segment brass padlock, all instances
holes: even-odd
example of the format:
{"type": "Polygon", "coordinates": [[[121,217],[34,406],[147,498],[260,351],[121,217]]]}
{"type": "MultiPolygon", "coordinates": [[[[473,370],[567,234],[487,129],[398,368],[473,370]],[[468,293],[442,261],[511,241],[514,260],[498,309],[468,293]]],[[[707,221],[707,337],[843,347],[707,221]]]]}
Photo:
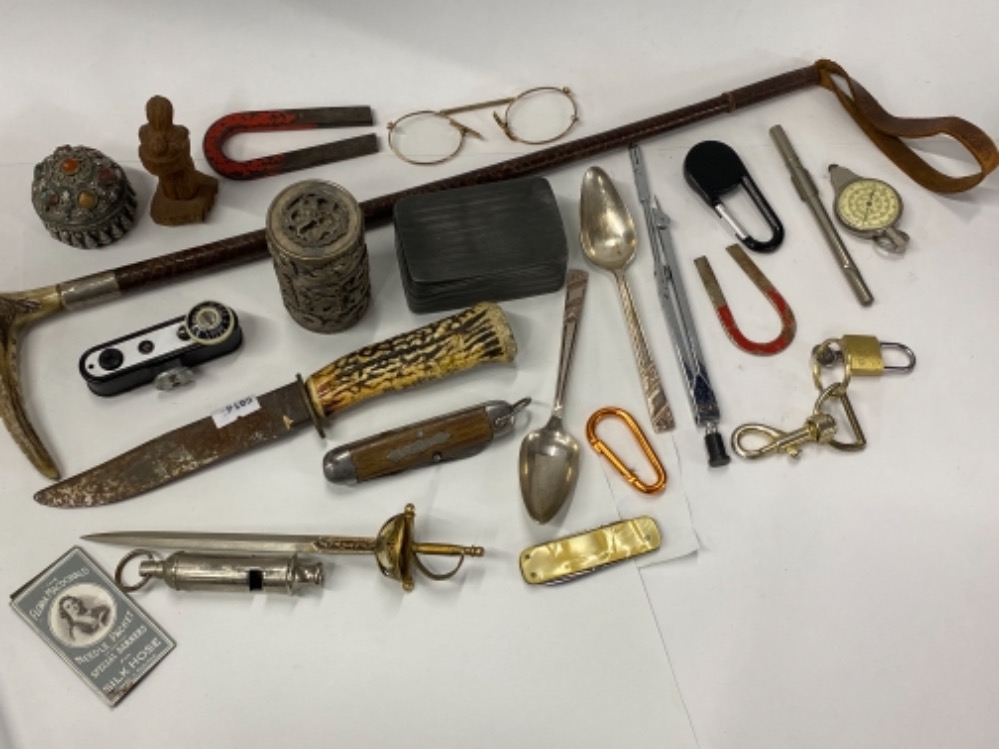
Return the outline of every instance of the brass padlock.
{"type": "Polygon", "coordinates": [[[838,339],[830,338],[813,348],[811,356],[813,379],[816,387],[821,391],[826,387],[821,378],[822,369],[842,364],[844,371],[841,387],[845,390],[853,376],[880,376],[886,373],[906,374],[914,370],[917,358],[911,348],[896,342],[881,342],[875,336],[848,334],[838,339]],[[905,364],[885,364],[884,351],[899,352],[905,359],[905,364]]]}

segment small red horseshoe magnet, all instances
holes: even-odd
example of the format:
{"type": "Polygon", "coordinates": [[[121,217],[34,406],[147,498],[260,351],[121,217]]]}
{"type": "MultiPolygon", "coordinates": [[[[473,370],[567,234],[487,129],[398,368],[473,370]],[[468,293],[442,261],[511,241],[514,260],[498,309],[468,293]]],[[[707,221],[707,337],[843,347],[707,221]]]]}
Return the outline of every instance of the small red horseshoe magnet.
{"type": "Polygon", "coordinates": [[[786,349],[793,340],[796,332],[796,321],[793,311],[787,302],[758,267],[746,254],[739,245],[731,245],[726,248],[730,255],[767,299],[776,311],[781,321],[781,330],[774,339],[764,342],[753,341],[744,335],[737,323],[707,258],[703,256],[694,260],[701,279],[723,328],[730,339],[736,346],[747,353],[763,356],[774,355],[786,349]]]}
{"type": "Polygon", "coordinates": [[[378,142],[375,133],[243,161],[228,158],[223,149],[224,144],[236,134],[252,132],[285,131],[373,125],[373,115],[370,107],[362,106],[295,109],[282,109],[239,112],[223,116],[211,125],[204,136],[203,149],[207,161],[218,174],[229,179],[248,180],[290,172],[378,152],[378,142]]]}

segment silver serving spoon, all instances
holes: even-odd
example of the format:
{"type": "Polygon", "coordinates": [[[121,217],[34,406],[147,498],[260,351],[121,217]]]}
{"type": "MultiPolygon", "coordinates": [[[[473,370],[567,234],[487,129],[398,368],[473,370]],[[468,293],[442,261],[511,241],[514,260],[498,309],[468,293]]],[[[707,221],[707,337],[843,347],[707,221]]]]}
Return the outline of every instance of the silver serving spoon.
{"type": "Polygon", "coordinates": [[[583,306],[588,279],[587,271],[572,269],[567,274],[560,359],[552,414],[546,426],[527,435],[521,445],[519,461],[519,475],[522,496],[528,513],[537,523],[547,523],[559,512],[573,491],[577,477],[579,446],[576,440],[565,431],[562,422],[564,392],[573,352],[576,332],[583,306]]]}
{"type": "Polygon", "coordinates": [[[650,352],[625,274],[625,269],[634,257],[637,244],[637,235],[631,214],[607,174],[599,167],[591,167],[585,174],[582,181],[580,205],[580,238],[584,255],[593,265],[612,272],[615,276],[644,394],[654,430],[658,432],[673,429],[675,425],[671,409],[666,397],[657,368],[650,352]]]}

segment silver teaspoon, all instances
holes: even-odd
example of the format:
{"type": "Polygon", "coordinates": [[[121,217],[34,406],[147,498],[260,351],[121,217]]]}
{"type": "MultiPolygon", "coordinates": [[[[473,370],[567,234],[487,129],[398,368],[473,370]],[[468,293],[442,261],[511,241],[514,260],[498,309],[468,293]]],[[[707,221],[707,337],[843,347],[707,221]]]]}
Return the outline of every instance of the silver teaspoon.
{"type": "Polygon", "coordinates": [[[546,426],[527,435],[521,445],[519,461],[519,474],[522,497],[528,513],[537,523],[547,523],[560,511],[572,493],[578,475],[579,444],[564,428],[562,421],[565,387],[573,352],[577,329],[583,306],[588,279],[587,271],[573,269],[567,273],[560,359],[552,414],[546,426]]]}
{"type": "Polygon", "coordinates": [[[652,358],[625,274],[625,269],[634,257],[637,244],[635,225],[629,211],[607,174],[599,167],[591,167],[585,174],[582,181],[580,207],[580,238],[584,255],[593,265],[612,272],[616,280],[638,370],[653,428],[657,432],[674,429],[674,419],[655,363],[652,358]]]}

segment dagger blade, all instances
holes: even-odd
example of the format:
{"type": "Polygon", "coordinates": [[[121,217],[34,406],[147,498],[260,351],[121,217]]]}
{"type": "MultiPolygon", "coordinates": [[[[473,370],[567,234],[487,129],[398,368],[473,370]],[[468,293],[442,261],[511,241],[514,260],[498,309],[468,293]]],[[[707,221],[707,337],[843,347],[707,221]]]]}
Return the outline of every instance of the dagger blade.
{"type": "Polygon", "coordinates": [[[207,417],[164,434],[88,470],[42,489],[33,496],[38,503],[51,507],[72,508],[101,506],[131,498],[258,446],[280,440],[302,427],[313,423],[313,416],[301,382],[295,381],[257,398],[260,408],[224,426],[217,426],[214,417],[207,417]]]}
{"type": "Polygon", "coordinates": [[[186,551],[206,551],[260,553],[298,553],[321,554],[330,552],[323,547],[321,536],[292,534],[218,533],[172,531],[123,531],[84,535],[83,540],[116,545],[134,546],[138,548],[161,549],[178,549],[186,551]]]}

